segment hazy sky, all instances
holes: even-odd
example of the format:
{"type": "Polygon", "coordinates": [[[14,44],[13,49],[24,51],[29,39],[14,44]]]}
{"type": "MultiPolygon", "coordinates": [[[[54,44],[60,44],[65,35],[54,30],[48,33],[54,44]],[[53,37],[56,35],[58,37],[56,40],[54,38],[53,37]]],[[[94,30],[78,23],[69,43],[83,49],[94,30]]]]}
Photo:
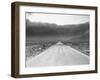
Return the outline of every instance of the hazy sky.
{"type": "Polygon", "coordinates": [[[89,16],[87,15],[73,15],[69,14],[65,15],[61,14],[53,14],[39,13],[28,13],[27,11],[26,15],[26,19],[27,19],[31,22],[35,22],[48,23],[52,23],[60,25],[64,25],[73,24],[78,24],[82,23],[89,22],[89,16]]]}

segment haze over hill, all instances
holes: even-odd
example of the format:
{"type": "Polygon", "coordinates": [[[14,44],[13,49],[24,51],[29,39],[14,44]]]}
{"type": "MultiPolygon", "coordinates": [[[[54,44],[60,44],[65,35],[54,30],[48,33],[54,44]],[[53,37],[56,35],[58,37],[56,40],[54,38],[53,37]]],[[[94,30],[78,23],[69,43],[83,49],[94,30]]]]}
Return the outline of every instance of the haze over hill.
{"type": "Polygon", "coordinates": [[[60,41],[58,40],[62,41],[77,42],[88,42],[89,40],[89,22],[84,23],[80,24],[65,25],[60,25],[48,23],[39,23],[31,22],[28,20],[26,20],[26,40],[30,41],[33,40],[43,40],[56,41],[54,40],[60,41]]]}

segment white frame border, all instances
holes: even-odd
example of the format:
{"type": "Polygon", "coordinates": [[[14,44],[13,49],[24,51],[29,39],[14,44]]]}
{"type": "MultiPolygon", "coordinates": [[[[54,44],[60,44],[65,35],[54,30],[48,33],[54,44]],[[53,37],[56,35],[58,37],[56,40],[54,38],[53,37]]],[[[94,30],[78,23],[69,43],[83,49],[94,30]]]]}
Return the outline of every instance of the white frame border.
{"type": "Polygon", "coordinates": [[[95,70],[95,10],[80,9],[66,8],[59,8],[49,7],[45,7],[29,6],[20,6],[19,9],[20,10],[19,13],[20,11],[19,15],[20,13],[19,19],[20,23],[19,25],[20,35],[18,36],[20,36],[19,40],[20,38],[19,45],[20,43],[19,47],[20,45],[19,49],[20,47],[19,56],[19,60],[20,58],[19,64],[20,66],[19,67],[20,71],[19,69],[19,74],[31,74],[35,73],[33,74],[44,73],[48,73],[63,72],[69,72],[80,71],[84,71],[95,70]],[[25,68],[25,27],[26,29],[25,25],[26,27],[25,22],[25,12],[42,12],[57,13],[64,13],[68,14],[66,13],[71,14],[71,13],[78,14],[76,13],[81,14],[91,15],[90,16],[90,65],[75,65],[74,67],[72,66],[64,66],[50,67],[34,68],[25,68]]]}

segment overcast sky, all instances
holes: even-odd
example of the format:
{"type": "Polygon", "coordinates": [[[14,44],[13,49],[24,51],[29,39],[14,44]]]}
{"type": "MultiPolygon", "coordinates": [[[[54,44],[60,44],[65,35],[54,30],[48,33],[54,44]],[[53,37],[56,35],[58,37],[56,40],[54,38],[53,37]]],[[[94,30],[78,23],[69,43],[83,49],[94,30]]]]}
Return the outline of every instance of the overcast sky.
{"type": "Polygon", "coordinates": [[[60,25],[64,25],[75,24],[79,24],[87,22],[89,22],[89,16],[87,15],[77,15],[65,14],[67,15],[59,14],[54,14],[40,13],[28,13],[27,11],[26,15],[26,19],[27,19],[31,22],[35,22],[48,23],[52,23],[60,25]]]}

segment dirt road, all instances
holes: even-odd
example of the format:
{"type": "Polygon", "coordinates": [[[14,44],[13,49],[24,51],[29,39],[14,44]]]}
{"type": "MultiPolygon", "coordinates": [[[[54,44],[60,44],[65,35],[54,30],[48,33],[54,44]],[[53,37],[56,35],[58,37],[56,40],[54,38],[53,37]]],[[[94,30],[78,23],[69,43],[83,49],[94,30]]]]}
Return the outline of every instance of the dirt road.
{"type": "Polygon", "coordinates": [[[89,56],[86,55],[73,48],[72,47],[61,44],[56,44],[52,46],[43,52],[29,60],[29,61],[26,62],[26,66],[29,67],[34,67],[49,66],[56,66],[71,65],[78,65],[89,64],[89,56]]]}

